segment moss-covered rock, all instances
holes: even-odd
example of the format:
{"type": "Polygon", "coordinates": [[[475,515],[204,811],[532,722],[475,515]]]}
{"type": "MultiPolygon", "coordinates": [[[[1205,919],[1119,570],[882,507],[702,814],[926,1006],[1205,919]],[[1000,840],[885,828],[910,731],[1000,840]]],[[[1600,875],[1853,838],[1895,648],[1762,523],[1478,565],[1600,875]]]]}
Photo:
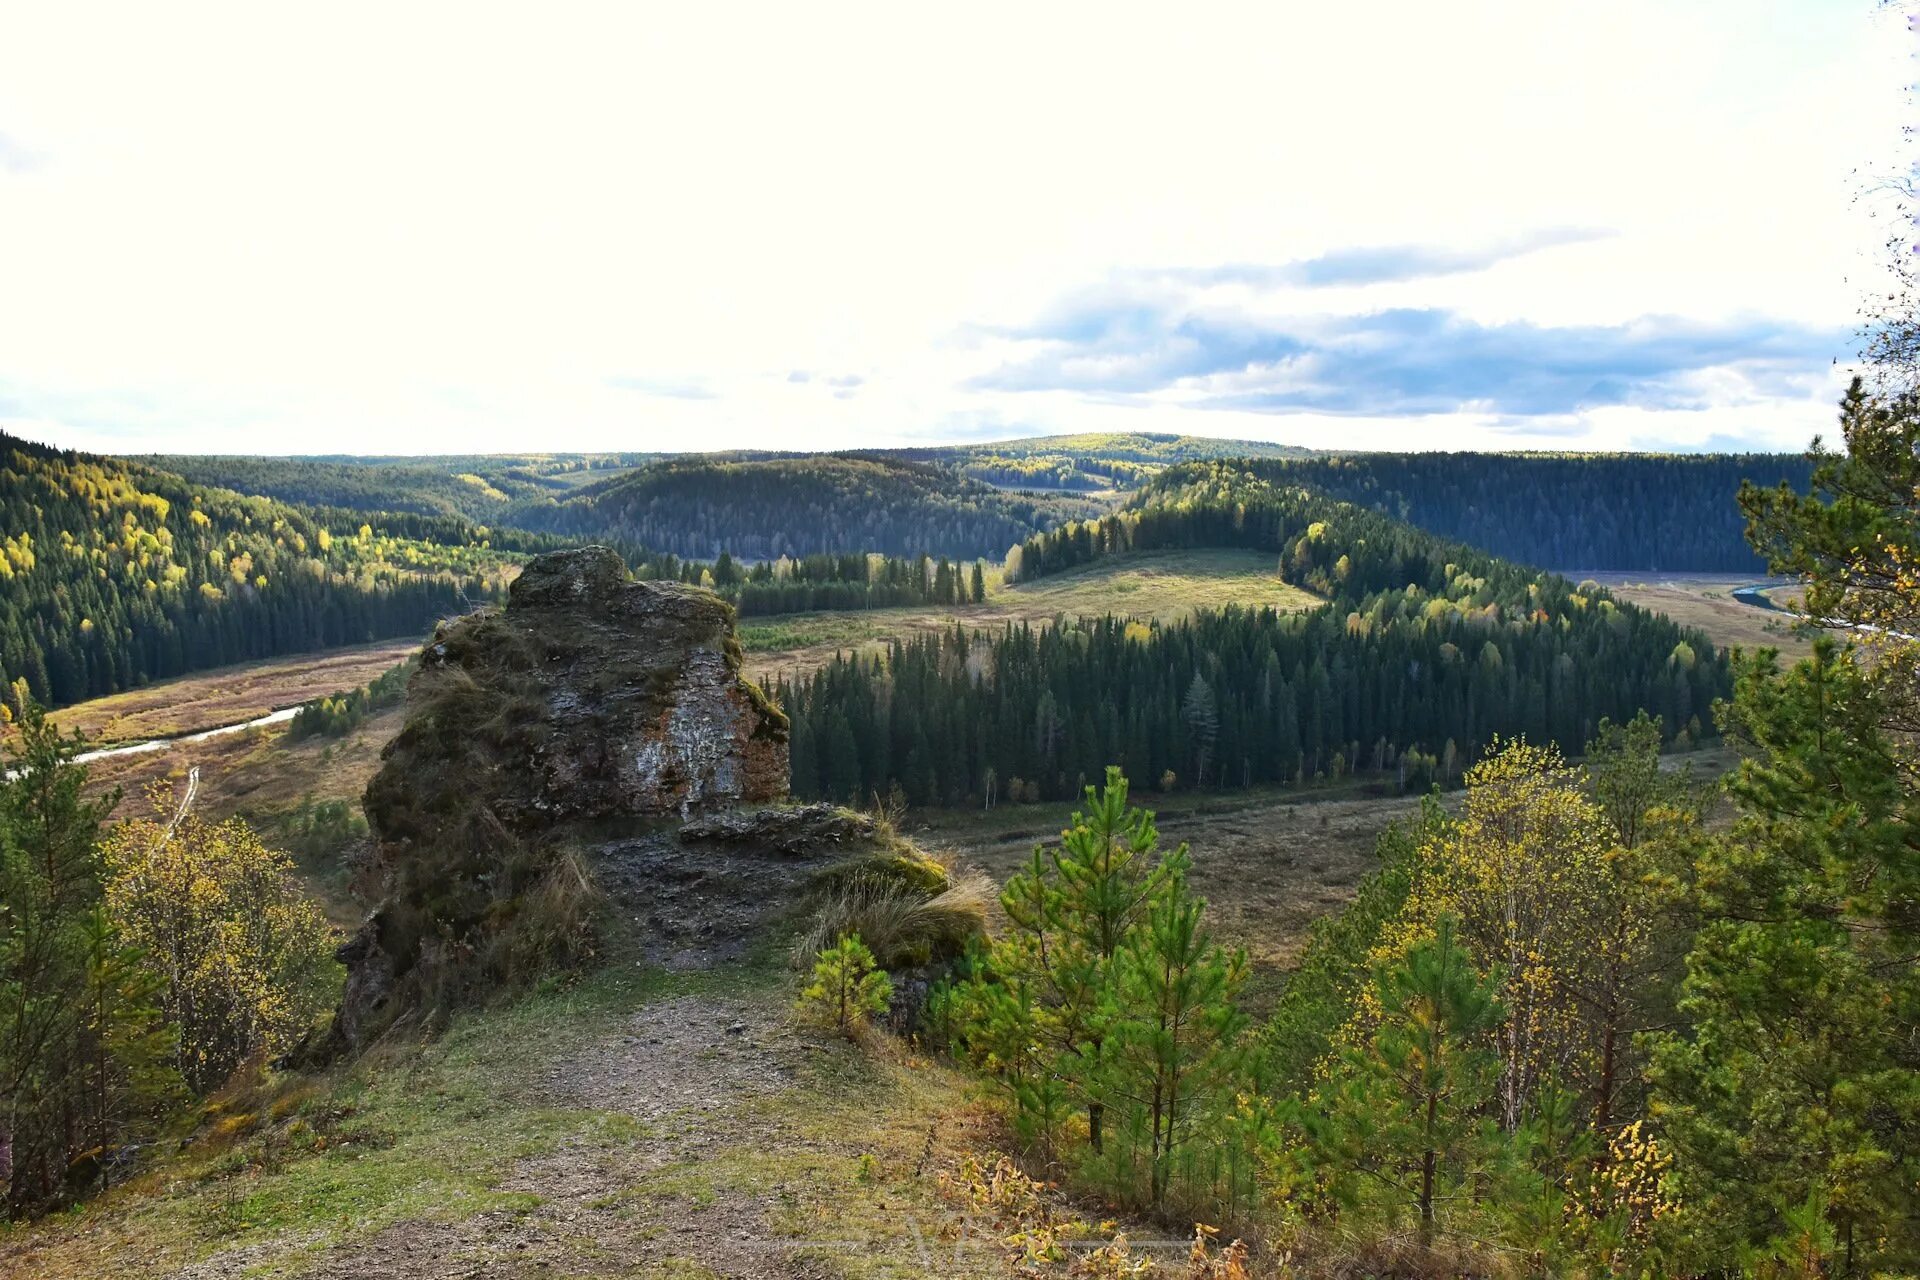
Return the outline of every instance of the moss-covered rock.
{"type": "Polygon", "coordinates": [[[335,1026],[352,1043],[376,1033],[409,1003],[437,1004],[517,982],[591,953],[601,854],[611,839],[667,816],[680,818],[782,798],[788,787],[787,721],[741,673],[732,608],[710,592],[678,583],[632,582],[616,552],[587,547],[535,558],[515,581],[506,606],[443,623],[423,651],[408,687],[408,715],[363,799],[376,851],[362,891],[377,907],[342,957],[350,963],[349,1000],[335,1026]]]}

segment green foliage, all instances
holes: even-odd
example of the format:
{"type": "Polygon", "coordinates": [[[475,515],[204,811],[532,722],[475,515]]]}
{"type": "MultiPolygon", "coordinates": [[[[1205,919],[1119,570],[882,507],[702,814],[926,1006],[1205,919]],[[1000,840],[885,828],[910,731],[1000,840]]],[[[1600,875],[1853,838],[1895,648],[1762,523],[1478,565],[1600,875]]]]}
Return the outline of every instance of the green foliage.
{"type": "Polygon", "coordinates": [[[189,483],[172,474],[121,461],[56,451],[0,435],[0,503],[6,534],[0,541],[0,687],[23,679],[29,697],[58,706],[206,667],[424,632],[437,618],[493,597],[512,558],[494,546],[485,531],[456,521],[416,529],[406,517],[339,517],[189,483]]]}
{"type": "Polygon", "coordinates": [[[1809,467],[1803,456],[1791,454],[1497,454],[1430,453],[1333,455],[1256,464],[1256,472],[1278,485],[1294,485],[1392,517],[1516,562],[1564,569],[1754,573],[1762,567],[1747,545],[1733,499],[1745,484],[1806,483],[1809,467]]]}
{"type": "Polygon", "coordinates": [[[1133,776],[1230,787],[1369,773],[1415,784],[1434,772],[1447,779],[1498,735],[1578,747],[1604,718],[1625,719],[1646,708],[1675,733],[1729,687],[1725,660],[1704,637],[1592,589],[1533,572],[1374,514],[1272,483],[1237,463],[1173,467],[1125,512],[1030,538],[1009,561],[1011,574],[1030,579],[1142,548],[1243,547],[1275,552],[1288,579],[1330,598],[1325,607],[1301,614],[1226,609],[1145,631],[1112,617],[1044,628],[1010,627],[995,638],[933,631],[894,644],[884,656],[849,655],[779,688],[794,725],[792,764],[795,793],[846,800],[899,783],[913,804],[957,805],[978,800],[988,778],[1022,781],[1037,798],[1064,798],[1115,759],[1133,776]],[[1669,660],[1683,644],[1696,656],[1690,665],[1669,660]]]}
{"type": "Polygon", "coordinates": [[[1744,663],[1727,718],[1746,755],[1730,787],[1741,813],[1732,831],[1701,845],[1695,897],[1704,922],[1692,943],[1679,1005],[1687,1028],[1653,1037],[1654,1116],[1676,1144],[1675,1176],[1693,1235],[1705,1247],[1758,1257],[1815,1248],[1825,1265],[1910,1269],[1919,1263],[1920,1057],[1913,1049],[1920,1008],[1913,915],[1920,836],[1911,792],[1899,775],[1896,753],[1877,727],[1884,709],[1873,670],[1854,663],[1830,640],[1822,639],[1811,657],[1783,675],[1769,653],[1744,663]],[[1808,1232],[1808,1205],[1827,1232],[1808,1232]]]}
{"type": "Polygon", "coordinates": [[[1493,1037],[1504,1015],[1496,999],[1497,981],[1478,972],[1449,920],[1442,920],[1432,936],[1410,945],[1393,963],[1379,967],[1372,982],[1379,1013],[1366,1040],[1342,1053],[1336,1071],[1305,1114],[1314,1162],[1329,1180],[1335,1196],[1352,1208],[1383,1198],[1390,1215],[1412,1209],[1423,1245],[1432,1242],[1437,1211],[1454,1200],[1485,1195],[1484,1184],[1509,1152],[1492,1113],[1501,1068],[1493,1037]]]}
{"type": "Polygon", "coordinates": [[[413,665],[410,661],[397,664],[366,685],[336,696],[327,696],[304,704],[289,723],[286,737],[293,741],[318,736],[337,738],[348,735],[376,711],[400,704],[404,698],[407,679],[413,665]]]}
{"type": "Polygon", "coordinates": [[[1003,1086],[1012,1105],[1015,1130],[1048,1163],[1060,1163],[1122,1200],[1161,1210],[1173,1199],[1214,1204],[1218,1185],[1248,1168],[1242,1152],[1224,1152],[1216,1124],[1227,1123],[1247,1074],[1242,1017],[1233,1003],[1244,972],[1244,957],[1224,953],[1201,928],[1203,907],[1187,890],[1185,846],[1162,855],[1152,815],[1129,806],[1126,778],[1109,768],[1104,789],[1090,789],[1057,848],[1036,850],[1031,865],[1011,880],[1001,900],[1009,922],[1005,934],[975,958],[970,977],[952,996],[958,1045],[1003,1086]]]}
{"type": "Polygon", "coordinates": [[[850,935],[862,938],[883,968],[897,969],[943,963],[959,957],[973,940],[985,933],[993,886],[985,876],[975,872],[951,877],[944,868],[920,858],[870,858],[835,869],[815,885],[809,923],[794,946],[798,956],[810,956],[850,935]]]}
{"type": "Polygon", "coordinates": [[[1241,962],[1208,942],[1186,884],[1185,848],[1159,857],[1151,817],[1127,807],[1125,778],[1112,771],[1053,849],[1040,849],[1002,897],[1009,928],[971,958],[967,977],[941,998],[936,1012],[956,1048],[1004,1088],[1015,1130],[1035,1157],[1120,1202],[1212,1220],[1255,1217],[1279,1205],[1278,1229],[1322,1240],[1386,1241],[1408,1231],[1412,1250],[1365,1265],[1419,1271],[1487,1269],[1501,1250],[1518,1250],[1550,1273],[1625,1274],[1694,1256],[1677,1211],[1669,1136],[1648,1132],[1634,1031],[1671,1012],[1676,948],[1661,936],[1685,931],[1672,860],[1699,843],[1698,800],[1688,779],[1659,770],[1660,726],[1645,717],[1598,729],[1589,773],[1566,766],[1553,751],[1512,744],[1469,773],[1466,810],[1456,818],[1434,801],[1382,840],[1382,864],[1346,915],[1320,925],[1270,1025],[1250,1037],[1235,1004],[1241,962]]]}
{"type": "Polygon", "coordinates": [[[824,611],[848,611],[916,605],[962,605],[986,600],[983,564],[976,558],[968,576],[966,563],[928,555],[885,555],[863,552],[779,557],[744,565],[724,551],[712,563],[682,559],[670,554],[646,553],[633,561],[637,577],[675,580],[707,587],[733,603],[741,617],[824,611]]]}
{"type": "MultiPolygon", "coordinates": [[[[1841,401],[1840,424],[1846,451],[1836,453],[1815,442],[1809,491],[1803,494],[1783,481],[1776,488],[1743,485],[1739,501],[1749,520],[1749,537],[1774,572],[1795,575],[1805,583],[1805,609],[1811,616],[1874,627],[1896,639],[1920,633],[1920,522],[1916,522],[1916,495],[1920,487],[1920,389],[1911,388],[1886,396],[1872,394],[1857,377],[1841,401]]],[[[1902,683],[1911,685],[1910,669],[1902,683]]]]}
{"type": "Polygon", "coordinates": [[[887,1011],[892,995],[892,983],[887,973],[876,967],[875,957],[857,935],[848,934],[818,954],[810,980],[799,996],[799,1012],[806,1020],[851,1036],[887,1011]]]}
{"type": "Polygon", "coordinates": [[[1385,927],[1401,913],[1410,891],[1416,849],[1442,831],[1449,818],[1436,797],[1427,796],[1417,817],[1394,823],[1380,836],[1375,850],[1380,866],[1363,879],[1352,902],[1339,912],[1314,921],[1302,956],[1290,975],[1280,1001],[1261,1033],[1272,1087],[1284,1096],[1303,1097],[1312,1089],[1318,1068],[1335,1049],[1337,1035],[1356,1015],[1360,992],[1370,979],[1372,958],[1385,927]]]}
{"type": "Polygon", "coordinates": [[[86,769],[71,762],[79,742],[62,739],[36,706],[28,704],[10,758],[10,775],[0,787],[0,1101],[0,1136],[10,1141],[12,1161],[6,1208],[15,1214],[37,1210],[80,1192],[106,1172],[103,1157],[129,1138],[141,1136],[157,1121],[177,1083],[168,1066],[169,1037],[157,1010],[156,985],[105,909],[97,832],[118,796],[85,801],[86,769]]]}
{"type": "Polygon", "coordinates": [[[357,804],[344,800],[316,800],[307,799],[278,824],[276,839],[298,857],[315,861],[334,859],[344,848],[368,836],[368,825],[357,804]]]}
{"type": "Polygon", "coordinates": [[[373,513],[410,513],[492,523],[509,502],[566,493],[580,484],[659,459],[659,453],[615,454],[509,454],[430,457],[265,457],[206,455],[154,456],[143,461],[199,484],[274,498],[284,502],[373,513]]]}
{"type": "Polygon", "coordinates": [[[1844,454],[1816,449],[1809,493],[1748,486],[1741,494],[1752,541],[1776,570],[1802,576],[1808,613],[1860,628],[1845,646],[1829,636],[1816,640],[1813,655],[1784,672],[1771,651],[1744,659],[1720,719],[1743,757],[1727,788],[1737,810],[1732,828],[1695,841],[1688,902],[1700,922],[1687,951],[1674,1028],[1650,1034],[1651,1115],[1673,1146],[1672,1182],[1682,1202],[1673,1230],[1678,1249],[1766,1274],[1906,1273],[1920,1267],[1920,931],[1920,806],[1916,806],[1912,712],[1920,704],[1915,502],[1920,403],[1911,387],[1877,396],[1856,380],[1841,403],[1844,454]]]}
{"type": "Polygon", "coordinates": [[[872,552],[899,557],[931,554],[968,557],[995,554],[1037,530],[1096,513],[1100,508],[1084,499],[1014,495],[965,478],[946,467],[874,455],[693,456],[671,459],[564,497],[515,503],[501,514],[502,523],[573,537],[618,537],[659,552],[686,557],[716,557],[724,551],[751,560],[872,552]]]}
{"type": "Polygon", "coordinates": [[[1147,914],[1130,933],[1116,956],[1112,982],[1116,1010],[1102,1053],[1103,1094],[1120,1116],[1109,1154],[1099,1163],[1125,1173],[1121,1188],[1136,1189],[1144,1182],[1150,1207],[1165,1209],[1176,1172],[1189,1185],[1214,1186],[1222,1175],[1239,1176],[1246,1169],[1203,1128],[1230,1112],[1234,1095],[1247,1082],[1247,1061],[1241,1035],[1247,1020],[1234,1003],[1245,976],[1245,954],[1221,951],[1201,925],[1204,905],[1187,892],[1188,858],[1183,847],[1163,858],[1147,914]],[[1202,1163],[1194,1158],[1201,1153],[1229,1158],[1202,1163]]]}
{"type": "Polygon", "coordinates": [[[151,795],[151,815],[120,823],[103,844],[108,911],[122,936],[148,956],[148,966],[161,980],[161,1006],[177,1032],[176,1064],[189,1089],[202,1096],[219,1087],[247,1060],[286,1052],[334,997],[339,977],[332,955],[336,943],[317,908],[296,879],[288,855],[268,848],[240,818],[211,823],[175,805],[170,789],[158,786],[151,795]]]}

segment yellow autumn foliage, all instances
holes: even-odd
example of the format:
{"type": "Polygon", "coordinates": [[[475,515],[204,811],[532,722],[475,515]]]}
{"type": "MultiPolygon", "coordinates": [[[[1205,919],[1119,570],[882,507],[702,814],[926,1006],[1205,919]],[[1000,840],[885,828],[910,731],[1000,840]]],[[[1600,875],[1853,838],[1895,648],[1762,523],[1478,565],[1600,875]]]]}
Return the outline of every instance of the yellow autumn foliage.
{"type": "Polygon", "coordinates": [[[176,804],[171,788],[162,784],[148,792],[153,814],[120,824],[102,845],[107,909],[126,939],[144,952],[147,965],[163,979],[162,1007],[179,1032],[177,1066],[190,1087],[201,1094],[218,1087],[243,1063],[262,1053],[271,1055],[289,1049],[328,1001],[335,971],[330,930],[314,903],[300,890],[288,855],[270,848],[239,818],[211,824],[176,804]]]}
{"type": "Polygon", "coordinates": [[[1443,916],[1458,920],[1458,935],[1481,967],[1501,975],[1500,1003],[1507,1012],[1497,1034],[1501,1071],[1499,1102],[1507,1128],[1517,1124],[1542,1086],[1582,1082],[1592,1074],[1593,1035],[1583,994],[1597,984],[1599,971],[1618,947],[1642,945],[1644,939],[1619,935],[1621,885],[1612,864],[1615,845],[1610,825],[1557,748],[1518,740],[1500,744],[1466,774],[1467,792],[1462,813],[1419,847],[1410,898],[1399,917],[1384,931],[1373,958],[1385,964],[1428,936],[1443,916]]]}

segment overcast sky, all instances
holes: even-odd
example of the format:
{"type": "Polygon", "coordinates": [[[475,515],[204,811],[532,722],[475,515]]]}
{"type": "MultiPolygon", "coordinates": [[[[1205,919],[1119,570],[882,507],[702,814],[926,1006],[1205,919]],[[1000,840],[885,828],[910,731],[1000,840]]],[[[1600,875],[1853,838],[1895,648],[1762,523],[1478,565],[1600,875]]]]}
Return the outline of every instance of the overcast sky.
{"type": "Polygon", "coordinates": [[[1862,294],[1881,268],[1857,170],[1892,167],[1913,59],[1906,27],[1868,0],[1659,0],[1120,6],[839,4],[392,5],[92,5],[0,2],[0,428],[102,451],[380,452],[849,447],[1087,430],[1177,431],[1345,448],[1787,448],[1829,428],[1862,294]]]}

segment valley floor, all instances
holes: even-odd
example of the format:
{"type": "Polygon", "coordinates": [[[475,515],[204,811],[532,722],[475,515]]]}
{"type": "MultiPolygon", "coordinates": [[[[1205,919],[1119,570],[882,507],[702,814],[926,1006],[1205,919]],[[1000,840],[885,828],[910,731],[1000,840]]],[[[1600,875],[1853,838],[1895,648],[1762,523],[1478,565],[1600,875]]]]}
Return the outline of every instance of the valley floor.
{"type": "Polygon", "coordinates": [[[420,649],[419,640],[387,642],[244,664],[158,682],[148,687],[90,701],[55,712],[51,718],[63,730],[83,733],[92,749],[162,738],[172,738],[243,722],[322,696],[361,687],[420,649]]]}
{"type": "Polygon", "coordinates": [[[1748,605],[1734,598],[1735,590],[1768,580],[1750,575],[1666,575],[1572,572],[1566,575],[1577,581],[1590,577],[1622,599],[1667,615],[1682,625],[1700,628],[1718,645],[1752,650],[1767,647],[1779,649],[1784,660],[1793,661],[1812,652],[1811,636],[1796,629],[1788,614],[1748,605]]]}
{"type": "MultiPolygon", "coordinates": [[[[795,978],[777,966],[675,978],[619,960],[583,982],[461,1017],[422,1050],[375,1051],[347,1070],[222,1100],[181,1153],[68,1217],[0,1233],[0,1277],[226,1280],[239,1277],[563,1276],[817,1278],[1004,1275],[999,1248],[978,1238],[939,1193],[938,1173],[1002,1142],[976,1084],[891,1042],[871,1051],[794,1031],[787,1015],[795,978]]],[[[1418,808],[1418,798],[1367,794],[1365,780],[1317,789],[1135,796],[1158,811],[1163,840],[1192,843],[1195,883],[1219,937],[1251,952],[1250,1011],[1270,1009],[1312,921],[1343,905],[1372,866],[1379,831],[1418,808]]],[[[1311,605],[1253,554],[1200,553],[1130,560],[1124,568],[1005,589],[969,609],[747,620],[744,638],[787,645],[750,651],[748,664],[812,662],[905,628],[1049,621],[1056,613],[1113,612],[1168,618],[1207,603],[1311,605]]],[[[95,783],[126,788],[200,769],[202,807],[212,817],[241,813],[268,832],[321,801],[356,802],[403,714],[393,708],[339,738],[288,743],[281,725],[96,763],[95,783]]],[[[410,643],[209,673],[62,712],[65,722],[122,738],[193,731],[366,682],[412,651],[410,643]]],[[[908,813],[904,833],[1004,880],[1069,821],[1070,804],[908,813]]],[[[1615,589],[1674,594],[1719,641],[1785,644],[1766,611],[1731,601],[1730,586],[1693,579],[1615,589]]],[[[354,920],[339,849],[303,868],[339,924],[354,920]]],[[[1701,774],[1718,774],[1727,758],[1719,750],[1690,757],[1701,774]]]]}

